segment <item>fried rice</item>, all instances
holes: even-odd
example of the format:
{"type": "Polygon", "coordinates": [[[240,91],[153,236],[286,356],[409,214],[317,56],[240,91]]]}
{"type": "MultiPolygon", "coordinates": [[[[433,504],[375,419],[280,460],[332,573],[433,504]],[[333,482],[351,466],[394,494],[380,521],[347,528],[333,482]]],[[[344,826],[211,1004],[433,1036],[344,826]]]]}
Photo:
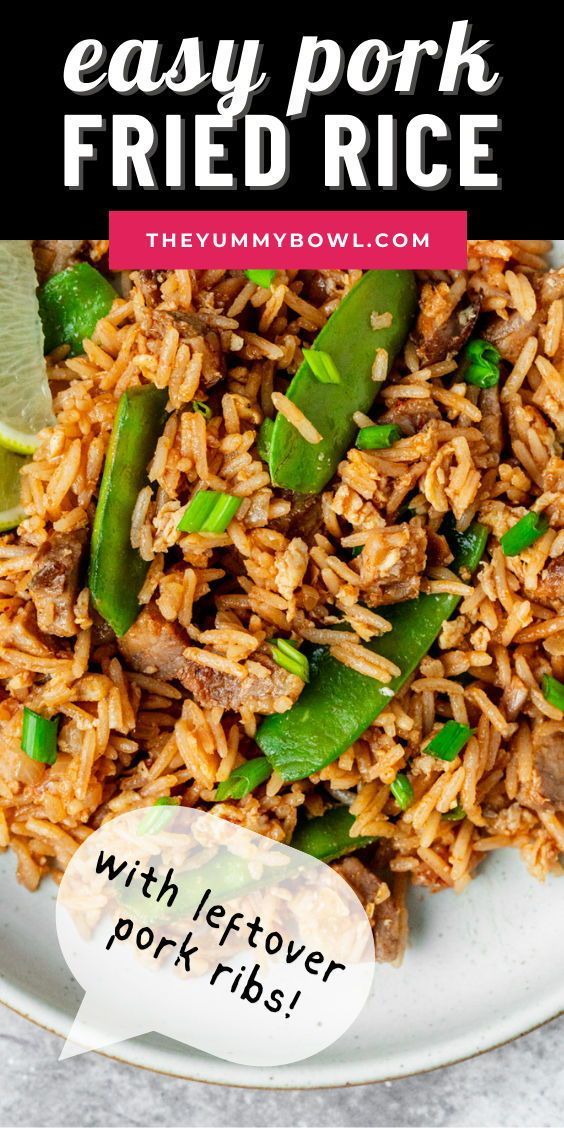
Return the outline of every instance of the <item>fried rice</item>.
{"type": "MultiPolygon", "coordinates": [[[[372,916],[394,932],[393,944],[381,944],[380,957],[398,959],[405,940],[407,885],[463,890],[488,852],[503,847],[517,847],[535,878],[559,871],[564,845],[564,715],[540,692],[543,674],[564,678],[564,464],[560,440],[564,427],[564,270],[549,270],[547,240],[476,240],[468,244],[468,270],[420,275],[418,319],[370,414],[356,423],[396,422],[404,438],[388,450],[349,450],[321,497],[298,497],[273,487],[256,443],[262,419],[282,410],[309,442],[316,442],[313,425],[283,395],[308,346],[361,274],[357,271],[278,271],[269,290],[256,285],[241,271],[140,271],[123,277],[122,293],[77,358],[60,349],[47,358],[57,424],[42,433],[39,448],[21,475],[26,520],[0,543],[0,845],[16,852],[18,879],[32,891],[48,873],[57,881],[78,845],[107,819],[170,795],[280,841],[290,842],[299,814],[319,815],[337,799],[356,816],[352,834],[377,836],[378,845],[337,866],[368,904],[372,916]],[[259,754],[254,738],[261,716],[290,709],[303,684],[267,659],[265,643],[273,636],[330,646],[335,659],[385,683],[395,670],[361,644],[386,631],[386,606],[423,592],[460,594],[459,607],[403,689],[345,754],[310,778],[286,784],[276,773],[245,799],[213,803],[216,789],[240,763],[259,754]],[[80,563],[89,539],[104,460],[119,396],[146,381],[168,390],[168,418],[132,516],[131,543],[150,564],[140,598],[157,640],[151,663],[137,661],[135,644],[121,646],[92,608],[80,563]],[[177,525],[195,487],[202,485],[243,499],[236,516],[223,534],[182,533],[177,525]],[[495,344],[503,359],[500,385],[482,390],[458,379],[458,354],[470,324],[495,344]],[[462,531],[476,518],[491,531],[485,555],[473,578],[455,576],[440,525],[449,511],[462,531]],[[59,754],[52,767],[29,759],[20,748],[23,706],[60,715],[59,754]],[[75,554],[73,599],[63,615],[61,588],[46,598],[37,577],[54,545],[75,554]],[[530,509],[549,518],[547,531],[519,556],[505,557],[499,538],[530,509]],[[450,717],[475,731],[452,763],[424,751],[432,734],[450,717]],[[159,653],[169,637],[181,637],[192,675],[187,689],[159,653]],[[400,770],[409,776],[415,801],[402,812],[389,788],[400,770]],[[210,418],[189,408],[194,399],[208,404],[210,418]]],[[[59,243],[56,270],[80,249],[104,264],[105,244],[72,242],[67,256],[59,243]]],[[[53,268],[45,242],[35,246],[39,268],[53,268]]],[[[388,358],[375,355],[374,377],[380,379],[388,358]]]]}

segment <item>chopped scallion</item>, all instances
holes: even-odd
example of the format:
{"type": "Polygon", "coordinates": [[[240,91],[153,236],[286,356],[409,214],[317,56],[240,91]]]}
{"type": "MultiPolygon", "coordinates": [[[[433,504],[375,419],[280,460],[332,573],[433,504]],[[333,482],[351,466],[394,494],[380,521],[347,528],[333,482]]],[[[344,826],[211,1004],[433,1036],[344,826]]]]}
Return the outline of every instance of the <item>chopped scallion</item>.
{"type": "Polygon", "coordinates": [[[529,547],[547,531],[548,525],[547,518],[542,514],[530,511],[500,537],[500,542],[504,555],[511,557],[519,554],[529,547]]]}
{"type": "Polygon", "coordinates": [[[259,757],[248,761],[233,770],[227,779],[219,784],[215,796],[215,801],[224,801],[228,799],[242,799],[267,779],[272,774],[272,768],[268,760],[264,757],[259,757]]]}
{"type": "Polygon", "coordinates": [[[21,747],[28,757],[36,761],[50,765],[55,763],[57,756],[58,717],[48,719],[24,706],[21,742],[21,747]]]}
{"type": "Polygon", "coordinates": [[[363,450],[372,450],[389,448],[397,441],[402,438],[402,430],[395,424],[377,424],[364,427],[359,431],[356,442],[356,448],[363,450]]]}
{"type": "Polygon", "coordinates": [[[413,801],[414,795],[413,787],[408,777],[403,773],[398,773],[395,778],[390,787],[391,792],[402,811],[407,810],[413,801]]]}
{"type": "Polygon", "coordinates": [[[201,490],[192,499],[186,509],[177,527],[180,531],[190,533],[201,532],[218,534],[225,532],[242,503],[242,499],[226,493],[214,491],[201,490]]]}
{"type": "Polygon", "coordinates": [[[500,354],[496,347],[489,342],[482,339],[476,339],[469,342],[464,351],[458,375],[467,383],[483,389],[494,386],[499,382],[500,374],[500,354]]]}
{"type": "Polygon", "coordinates": [[[556,708],[564,712],[564,684],[550,675],[544,675],[542,679],[542,692],[547,702],[556,708]]]}
{"type": "Polygon", "coordinates": [[[208,404],[203,401],[199,400],[193,400],[191,404],[193,411],[202,415],[203,415],[207,422],[212,418],[212,411],[208,404]]]}
{"type": "Polygon", "coordinates": [[[157,833],[167,825],[172,817],[173,812],[167,808],[180,805],[180,797],[163,796],[155,800],[152,808],[147,813],[141,821],[138,828],[138,834],[152,834],[157,833]]]}
{"type": "Polygon", "coordinates": [[[280,638],[271,639],[269,644],[273,658],[278,665],[300,678],[305,682],[309,681],[309,664],[306,656],[299,651],[294,645],[287,640],[280,638]]]}
{"type": "Polygon", "coordinates": [[[322,383],[331,384],[341,384],[341,378],[336,365],[330,354],[321,350],[309,349],[304,354],[304,358],[317,380],[322,383]]]}
{"type": "Polygon", "coordinates": [[[195,494],[188,505],[177,527],[180,531],[187,532],[194,532],[201,531],[213,509],[219,495],[217,492],[202,490],[195,494]]]}
{"type": "Polygon", "coordinates": [[[445,761],[452,762],[462,749],[473,734],[473,730],[468,725],[459,723],[453,720],[449,720],[440,729],[425,748],[425,752],[445,761]]]}
{"type": "Polygon", "coordinates": [[[456,806],[444,814],[443,817],[445,820],[455,822],[462,821],[466,817],[466,813],[461,805],[456,805],[456,806]]]}
{"type": "Polygon", "coordinates": [[[205,531],[209,533],[221,534],[226,531],[231,521],[236,514],[242,503],[242,498],[227,494],[220,494],[215,506],[205,522],[205,531]]]}
{"type": "Polygon", "coordinates": [[[265,289],[270,288],[272,282],[276,275],[277,271],[273,269],[253,269],[244,271],[248,280],[265,289]]]}

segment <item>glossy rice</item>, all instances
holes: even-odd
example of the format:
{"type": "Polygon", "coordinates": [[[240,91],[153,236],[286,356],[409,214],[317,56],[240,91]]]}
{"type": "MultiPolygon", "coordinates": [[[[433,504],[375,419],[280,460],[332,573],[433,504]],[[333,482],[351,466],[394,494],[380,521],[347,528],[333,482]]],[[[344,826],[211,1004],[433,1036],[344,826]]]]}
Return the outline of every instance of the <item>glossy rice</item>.
{"type": "MultiPolygon", "coordinates": [[[[417,322],[365,422],[397,421],[404,437],[387,450],[349,450],[321,497],[296,500],[273,486],[256,444],[262,419],[280,409],[310,443],[317,441],[315,427],[283,395],[304,351],[360,275],[358,271],[281,271],[267,290],[255,285],[240,270],[135,272],[79,357],[69,359],[62,348],[48,362],[57,420],[22,473],[26,521],[0,541],[0,844],[14,849],[19,880],[34,890],[46,873],[58,878],[78,844],[106,819],[171,794],[279,840],[290,841],[299,814],[319,815],[334,801],[349,803],[356,835],[375,835],[380,842],[361,862],[381,879],[377,896],[366,902],[372,915],[395,903],[400,914],[407,884],[463,890],[487,852],[516,846],[537,879],[559,869],[564,845],[564,737],[562,713],[540,691],[544,673],[564,680],[564,349],[563,326],[564,271],[547,271],[548,240],[469,242],[467,271],[421,275],[417,322]],[[198,689],[189,690],[161,667],[138,669],[92,609],[83,569],[74,600],[70,635],[56,634],[56,605],[39,626],[32,578],[54,536],[88,538],[116,406],[123,391],[149,381],[169,391],[168,418],[132,516],[131,541],[150,565],[139,599],[161,627],[181,633],[198,689]],[[386,606],[422,592],[453,592],[462,601],[407,684],[351,748],[313,777],[287,785],[276,773],[247,798],[214,804],[215,788],[243,761],[260,753],[253,739],[263,715],[289,709],[303,687],[300,678],[284,677],[267,655],[271,636],[329,645],[336,660],[386,683],[398,669],[362,645],[387,630],[386,606]],[[458,343],[449,323],[469,308],[478,312],[477,331],[493,340],[503,356],[500,385],[482,391],[458,378],[458,343]],[[176,527],[193,491],[200,486],[237,495],[243,502],[225,534],[182,533],[176,527]],[[461,530],[477,518],[491,531],[485,555],[474,576],[455,576],[440,526],[449,511],[461,530]],[[23,705],[60,718],[59,755],[52,768],[31,760],[19,749],[23,705]],[[548,531],[518,557],[505,557],[499,537],[531,508],[548,517],[548,531]],[[451,763],[424,751],[433,733],[449,718],[474,728],[472,739],[451,763]],[[398,771],[407,773],[414,790],[414,803],[402,813],[389,789],[398,771]],[[208,403],[212,418],[189,409],[193,399],[208,403]],[[333,630],[340,616],[349,631],[333,630]]],[[[389,360],[379,349],[374,358],[374,379],[381,380],[389,360]]]]}

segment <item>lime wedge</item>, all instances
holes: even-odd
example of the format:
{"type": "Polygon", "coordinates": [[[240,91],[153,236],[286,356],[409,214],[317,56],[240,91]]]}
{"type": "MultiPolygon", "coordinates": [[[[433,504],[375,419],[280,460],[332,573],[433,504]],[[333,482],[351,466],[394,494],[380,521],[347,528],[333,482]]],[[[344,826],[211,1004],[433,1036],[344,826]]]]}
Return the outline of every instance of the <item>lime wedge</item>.
{"type": "Polygon", "coordinates": [[[36,292],[37,282],[30,240],[0,240],[0,446],[22,454],[31,454],[37,445],[37,432],[54,422],[53,409],[44,360],[43,335],[36,292]]]}
{"type": "Polygon", "coordinates": [[[20,502],[20,469],[28,460],[27,458],[0,447],[0,532],[4,532],[17,526],[23,519],[25,514],[20,502]]]}

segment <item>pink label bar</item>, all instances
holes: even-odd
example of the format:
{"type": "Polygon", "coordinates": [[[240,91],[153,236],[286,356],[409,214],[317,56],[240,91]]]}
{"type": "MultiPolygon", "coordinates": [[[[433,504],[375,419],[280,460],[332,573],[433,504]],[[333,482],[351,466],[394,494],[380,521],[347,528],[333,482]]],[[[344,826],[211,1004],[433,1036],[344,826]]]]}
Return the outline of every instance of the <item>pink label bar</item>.
{"type": "Polygon", "coordinates": [[[115,270],[191,268],[195,269],[302,268],[379,268],[466,269],[467,212],[461,211],[111,211],[110,216],[110,267],[115,270]]]}

